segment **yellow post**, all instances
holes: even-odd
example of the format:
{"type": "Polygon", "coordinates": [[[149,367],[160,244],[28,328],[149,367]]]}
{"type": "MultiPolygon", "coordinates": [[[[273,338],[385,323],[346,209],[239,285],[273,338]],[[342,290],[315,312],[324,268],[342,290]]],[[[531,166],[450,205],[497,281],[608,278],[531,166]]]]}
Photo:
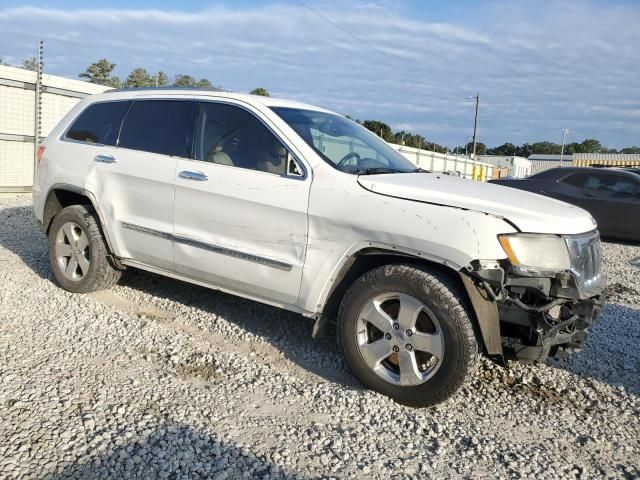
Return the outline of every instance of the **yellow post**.
{"type": "Polygon", "coordinates": [[[477,166],[474,162],[472,170],[472,180],[477,181],[478,179],[478,164],[477,166]]]}
{"type": "Polygon", "coordinates": [[[487,167],[483,165],[481,166],[480,167],[480,181],[482,182],[486,182],[486,175],[487,167]]]}

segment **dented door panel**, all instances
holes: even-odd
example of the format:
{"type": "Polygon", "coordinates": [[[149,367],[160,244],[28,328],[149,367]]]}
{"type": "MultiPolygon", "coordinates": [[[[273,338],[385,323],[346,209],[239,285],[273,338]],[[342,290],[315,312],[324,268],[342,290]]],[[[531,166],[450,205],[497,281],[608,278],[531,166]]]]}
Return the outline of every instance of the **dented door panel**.
{"type": "Polygon", "coordinates": [[[175,194],[174,258],[177,272],[206,281],[214,285],[223,285],[235,291],[248,295],[267,298],[288,304],[298,304],[298,295],[306,251],[308,193],[310,181],[297,179],[253,170],[192,160],[179,160],[177,171],[195,171],[207,177],[207,181],[196,181],[176,175],[175,194]]]}

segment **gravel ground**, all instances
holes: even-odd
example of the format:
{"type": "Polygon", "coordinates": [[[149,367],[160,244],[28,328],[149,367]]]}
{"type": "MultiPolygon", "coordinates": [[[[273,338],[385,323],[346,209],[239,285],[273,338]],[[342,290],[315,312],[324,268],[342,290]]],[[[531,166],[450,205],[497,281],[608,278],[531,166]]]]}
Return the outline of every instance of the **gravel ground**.
{"type": "Polygon", "coordinates": [[[351,377],[332,342],[315,343],[310,337],[312,323],[296,315],[217,292],[141,272],[130,272],[114,290],[84,295],[69,294],[53,284],[44,240],[32,215],[29,196],[0,197],[0,478],[327,478],[603,478],[638,478],[640,474],[640,293],[638,285],[640,246],[606,243],[605,250],[611,297],[584,350],[568,359],[531,367],[513,363],[506,370],[483,360],[474,381],[448,402],[430,410],[411,410],[364,389],[351,377]]]}

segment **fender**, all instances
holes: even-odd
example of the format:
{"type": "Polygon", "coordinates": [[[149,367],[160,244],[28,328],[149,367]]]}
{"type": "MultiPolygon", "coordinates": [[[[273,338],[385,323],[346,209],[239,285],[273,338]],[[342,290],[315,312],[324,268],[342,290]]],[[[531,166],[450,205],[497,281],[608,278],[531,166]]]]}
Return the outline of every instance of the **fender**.
{"type": "Polygon", "coordinates": [[[44,208],[42,224],[42,230],[46,233],[50,225],[53,218],[59,209],[64,208],[57,198],[53,201],[52,196],[57,191],[65,191],[80,195],[88,199],[92,207],[96,212],[99,218],[100,226],[110,253],[113,255],[115,251],[107,230],[104,216],[99,208],[94,195],[89,191],[79,186],[63,183],[53,183],[48,189],[46,194],[44,208]]]}
{"type": "Polygon", "coordinates": [[[365,254],[379,253],[400,256],[404,256],[415,259],[422,259],[448,267],[455,271],[460,271],[463,267],[450,260],[430,254],[412,249],[396,245],[371,241],[364,241],[352,245],[342,256],[324,285],[316,304],[315,314],[321,315],[328,298],[335,288],[345,276],[354,260],[354,256],[365,254]]]}

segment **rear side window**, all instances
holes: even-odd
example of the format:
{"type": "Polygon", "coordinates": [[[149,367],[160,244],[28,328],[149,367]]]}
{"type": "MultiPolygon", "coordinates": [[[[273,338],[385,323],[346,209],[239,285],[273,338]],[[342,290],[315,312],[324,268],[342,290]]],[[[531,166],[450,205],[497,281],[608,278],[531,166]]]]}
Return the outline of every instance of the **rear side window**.
{"type": "Polygon", "coordinates": [[[84,110],[72,125],[66,134],[66,138],[79,141],[114,146],[116,144],[121,123],[125,115],[131,104],[131,101],[121,101],[117,102],[104,102],[92,104],[84,110]]]}
{"type": "Polygon", "coordinates": [[[190,158],[193,139],[193,132],[197,103],[190,101],[156,100],[147,100],[143,101],[135,101],[124,121],[120,134],[119,147],[161,154],[190,158]]]}
{"type": "Polygon", "coordinates": [[[581,188],[584,186],[587,176],[586,174],[582,173],[576,173],[571,175],[570,175],[561,180],[562,183],[570,184],[571,185],[581,188]]]}
{"type": "Polygon", "coordinates": [[[640,189],[639,184],[627,178],[617,175],[590,174],[585,184],[585,188],[591,190],[598,190],[616,195],[635,195],[640,189]]]}

